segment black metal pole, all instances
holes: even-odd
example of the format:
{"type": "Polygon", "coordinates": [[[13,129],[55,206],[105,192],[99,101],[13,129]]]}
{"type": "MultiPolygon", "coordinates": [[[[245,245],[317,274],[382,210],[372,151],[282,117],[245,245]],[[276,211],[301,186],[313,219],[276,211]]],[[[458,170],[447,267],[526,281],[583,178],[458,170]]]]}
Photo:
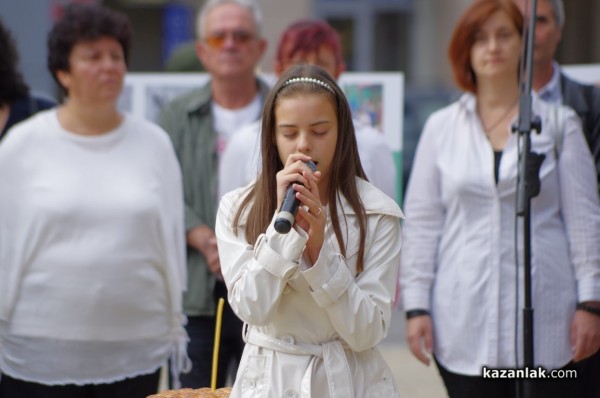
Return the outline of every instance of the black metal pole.
{"type": "MultiPolygon", "coordinates": [[[[524,283],[523,290],[524,294],[523,321],[523,367],[528,368],[533,368],[534,362],[534,311],[532,303],[531,256],[531,216],[530,211],[531,199],[539,194],[540,187],[539,176],[539,168],[545,156],[531,152],[531,131],[535,130],[539,133],[541,129],[540,119],[532,116],[532,68],[537,0],[532,0],[532,6],[529,13],[529,24],[525,23],[527,35],[526,45],[524,44],[521,59],[520,91],[518,124],[512,131],[517,131],[523,142],[519,159],[517,187],[517,202],[516,217],[523,217],[523,235],[524,257],[523,261],[524,283]]],[[[532,381],[528,379],[521,379],[518,392],[523,392],[523,398],[532,398],[534,395],[532,381]]]]}

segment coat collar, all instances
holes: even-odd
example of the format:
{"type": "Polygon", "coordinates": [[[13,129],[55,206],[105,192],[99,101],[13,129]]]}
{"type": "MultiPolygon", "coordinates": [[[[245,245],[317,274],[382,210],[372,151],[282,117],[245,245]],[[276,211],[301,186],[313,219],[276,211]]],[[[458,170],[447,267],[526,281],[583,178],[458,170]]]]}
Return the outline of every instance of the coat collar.
{"type": "MultiPolygon", "coordinates": [[[[361,178],[356,177],[358,191],[364,206],[366,214],[381,214],[388,215],[402,219],[405,218],[400,208],[396,202],[374,186],[361,178]]],[[[347,215],[351,215],[356,214],[350,204],[344,196],[340,194],[339,200],[340,206],[339,211],[347,215]]]]}
{"type": "MultiPolygon", "coordinates": [[[[370,183],[359,177],[355,177],[359,194],[365,208],[366,214],[384,214],[403,219],[405,218],[403,213],[397,203],[391,198],[370,183]]],[[[346,215],[355,215],[355,212],[346,198],[340,192],[338,211],[346,215]]],[[[256,180],[252,180],[254,181],[243,187],[235,190],[235,198],[232,202],[240,203],[249,192],[256,182],[256,180]]]]}

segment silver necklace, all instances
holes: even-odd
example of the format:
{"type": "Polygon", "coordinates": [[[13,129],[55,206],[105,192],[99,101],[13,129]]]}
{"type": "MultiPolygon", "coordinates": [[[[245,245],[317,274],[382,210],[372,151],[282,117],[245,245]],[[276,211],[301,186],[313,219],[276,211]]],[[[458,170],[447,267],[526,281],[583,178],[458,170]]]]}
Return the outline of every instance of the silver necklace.
{"type": "Polygon", "coordinates": [[[486,126],[481,115],[480,113],[480,116],[481,124],[486,134],[488,134],[494,130],[510,113],[517,103],[518,101],[518,97],[506,110],[501,116],[501,117],[494,121],[490,126],[486,126]]]}

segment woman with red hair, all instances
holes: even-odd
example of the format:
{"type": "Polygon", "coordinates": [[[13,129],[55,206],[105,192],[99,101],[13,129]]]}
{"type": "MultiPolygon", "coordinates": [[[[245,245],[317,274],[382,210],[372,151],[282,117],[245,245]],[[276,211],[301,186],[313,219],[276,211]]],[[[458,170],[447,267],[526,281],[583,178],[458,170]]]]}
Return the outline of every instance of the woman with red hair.
{"type": "MultiPolygon", "coordinates": [[[[521,227],[515,220],[515,210],[519,148],[517,136],[510,133],[518,113],[520,52],[523,20],[518,8],[509,0],[478,0],[468,8],[458,23],[451,39],[449,54],[456,82],[466,93],[456,102],[434,113],[427,121],[417,149],[405,203],[407,217],[401,269],[401,289],[407,317],[407,337],[411,351],[422,362],[429,364],[428,352],[433,355],[451,398],[515,397],[515,379],[486,379],[486,369],[515,369],[522,365],[522,326],[523,273],[519,266],[523,254],[522,237],[514,238],[521,227]]],[[[575,114],[565,109],[564,131],[559,134],[553,132],[548,105],[533,97],[533,112],[542,118],[542,134],[532,135],[532,151],[546,155],[540,169],[541,193],[531,201],[535,364],[548,370],[569,368],[572,362],[593,354],[600,343],[600,317],[576,308],[576,302],[592,305],[600,299],[600,212],[593,161],[575,114]]],[[[535,397],[576,397],[574,379],[535,381],[535,397]]]]}

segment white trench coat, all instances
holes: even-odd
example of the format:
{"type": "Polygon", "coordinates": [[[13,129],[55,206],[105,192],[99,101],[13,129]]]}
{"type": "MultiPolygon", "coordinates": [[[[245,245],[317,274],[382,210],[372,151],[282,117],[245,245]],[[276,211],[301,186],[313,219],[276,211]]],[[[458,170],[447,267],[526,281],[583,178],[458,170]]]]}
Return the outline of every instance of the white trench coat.
{"type": "Polygon", "coordinates": [[[399,397],[391,371],[375,346],[387,335],[395,293],[401,246],[401,211],[395,202],[369,183],[357,177],[357,185],[367,213],[367,229],[364,269],[358,276],[356,271],[359,231],[357,218],[343,196],[338,204],[342,232],[347,246],[346,257],[342,255],[333,231],[328,208],[324,243],[318,261],[310,269],[301,257],[308,237],[298,227],[284,235],[277,233],[271,224],[254,246],[248,244],[242,234],[235,236],[230,224],[246,189],[242,188],[223,196],[218,213],[216,229],[222,270],[228,289],[228,299],[235,312],[246,324],[244,335],[246,344],[231,398],[250,397],[254,398],[297,397],[340,398],[399,397]]]}

